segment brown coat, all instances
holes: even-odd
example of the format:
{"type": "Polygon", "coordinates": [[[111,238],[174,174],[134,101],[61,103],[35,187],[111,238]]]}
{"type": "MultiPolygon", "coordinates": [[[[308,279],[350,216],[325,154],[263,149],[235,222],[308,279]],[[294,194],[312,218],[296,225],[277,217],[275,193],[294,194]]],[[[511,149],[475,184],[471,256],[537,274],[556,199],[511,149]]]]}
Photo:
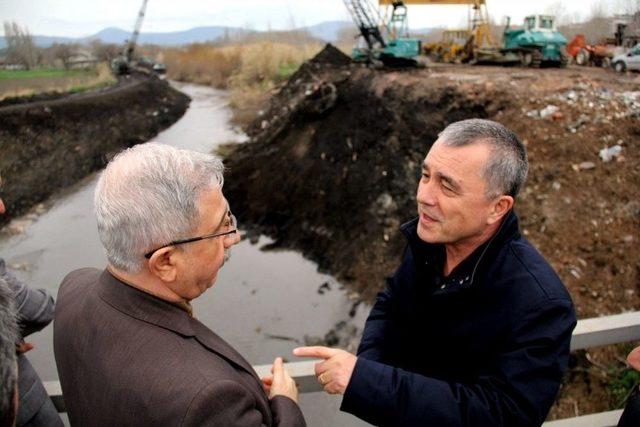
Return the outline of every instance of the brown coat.
{"type": "Polygon", "coordinates": [[[180,308],[120,282],[108,272],[94,269],[83,269],[69,273],[60,286],[54,324],[54,350],[64,398],[72,425],[109,426],[304,426],[305,422],[298,406],[290,399],[280,395],[269,401],[263,390],[261,381],[247,361],[226,342],[180,308]]]}

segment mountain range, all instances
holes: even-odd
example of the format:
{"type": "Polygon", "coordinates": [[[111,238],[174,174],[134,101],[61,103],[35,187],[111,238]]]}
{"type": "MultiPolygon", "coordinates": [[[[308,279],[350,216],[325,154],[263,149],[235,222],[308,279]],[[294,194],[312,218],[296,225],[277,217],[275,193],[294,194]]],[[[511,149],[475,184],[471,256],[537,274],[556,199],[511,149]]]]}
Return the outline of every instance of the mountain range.
{"type": "MultiPolygon", "coordinates": [[[[199,42],[219,41],[228,37],[232,38],[249,34],[256,34],[261,32],[236,27],[216,26],[208,26],[204,27],[196,27],[185,31],[169,32],[141,32],[138,39],[139,44],[155,44],[164,46],[181,45],[199,42]]],[[[55,43],[75,43],[86,44],[93,40],[98,40],[104,43],[122,44],[131,37],[131,31],[124,30],[116,27],[108,27],[91,36],[78,38],[36,35],[32,36],[35,44],[39,47],[48,47],[55,43]]],[[[314,37],[327,42],[335,42],[339,37],[340,32],[345,29],[356,28],[350,21],[330,21],[307,27],[295,29],[299,31],[305,31],[314,37]]],[[[0,49],[6,47],[6,41],[4,35],[0,39],[0,49]]]]}

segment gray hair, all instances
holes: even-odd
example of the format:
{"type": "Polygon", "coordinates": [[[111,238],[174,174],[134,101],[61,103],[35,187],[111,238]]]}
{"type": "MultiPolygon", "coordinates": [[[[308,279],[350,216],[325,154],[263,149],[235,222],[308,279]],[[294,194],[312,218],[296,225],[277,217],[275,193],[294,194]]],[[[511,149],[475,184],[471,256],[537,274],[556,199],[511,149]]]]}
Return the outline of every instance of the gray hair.
{"type": "Polygon", "coordinates": [[[221,160],[216,156],[154,143],[146,143],[128,149],[115,156],[101,175],[95,190],[94,201],[98,232],[110,265],[127,272],[139,272],[143,266],[145,253],[174,240],[185,238],[198,226],[200,219],[198,200],[204,190],[222,188],[224,167],[221,160]]]}
{"type": "Polygon", "coordinates": [[[14,303],[14,298],[13,293],[4,279],[0,278],[0,425],[13,425],[15,418],[14,396],[17,389],[17,381],[18,371],[16,351],[16,345],[19,336],[18,333],[17,318],[14,303]]]}
{"type": "Polygon", "coordinates": [[[528,171],[528,162],[526,150],[523,144],[516,134],[501,124],[493,121],[481,119],[469,119],[450,124],[439,134],[439,138],[445,146],[459,147],[477,143],[487,143],[491,150],[491,156],[482,173],[487,185],[486,195],[490,198],[503,194],[509,195],[514,197],[518,194],[526,179],[528,171]]]}

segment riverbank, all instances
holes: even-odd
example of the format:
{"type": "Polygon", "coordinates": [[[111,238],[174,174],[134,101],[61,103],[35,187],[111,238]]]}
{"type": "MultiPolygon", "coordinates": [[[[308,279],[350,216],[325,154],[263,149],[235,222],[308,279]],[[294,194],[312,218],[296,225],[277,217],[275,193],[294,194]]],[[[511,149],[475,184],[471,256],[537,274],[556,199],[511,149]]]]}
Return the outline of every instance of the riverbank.
{"type": "Polygon", "coordinates": [[[189,97],[174,89],[165,81],[154,77],[133,75],[121,80],[118,84],[103,90],[5,106],[0,109],[0,169],[3,179],[3,197],[8,213],[0,217],[0,225],[25,212],[34,205],[43,201],[57,190],[69,186],[94,171],[103,167],[114,154],[123,149],[148,140],[178,120],[184,113],[190,101],[189,97]]]}

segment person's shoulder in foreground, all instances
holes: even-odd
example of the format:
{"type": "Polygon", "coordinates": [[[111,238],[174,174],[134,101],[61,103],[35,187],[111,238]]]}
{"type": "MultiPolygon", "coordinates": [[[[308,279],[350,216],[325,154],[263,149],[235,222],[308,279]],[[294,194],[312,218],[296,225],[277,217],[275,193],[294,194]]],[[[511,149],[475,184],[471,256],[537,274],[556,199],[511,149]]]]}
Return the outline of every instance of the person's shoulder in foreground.
{"type": "Polygon", "coordinates": [[[96,187],[95,206],[99,234],[107,255],[107,270],[81,269],[67,275],[60,287],[54,325],[54,349],[61,383],[71,423],[81,425],[145,425],[304,426],[305,422],[297,403],[297,389],[279,357],[274,363],[272,377],[260,379],[246,360],[227,343],[193,316],[191,302],[212,286],[231,249],[239,240],[235,218],[222,192],[222,162],[214,156],[155,144],[144,144],[125,151],[114,158],[104,171],[96,187]]]}
{"type": "Polygon", "coordinates": [[[401,265],[378,296],[367,321],[357,357],[340,350],[311,348],[295,349],[295,355],[321,357],[327,360],[315,366],[318,378],[328,392],[344,394],[342,409],[376,425],[413,426],[536,426],[544,421],[559,389],[563,373],[567,366],[571,333],[576,323],[572,302],[561,281],[547,262],[520,234],[517,217],[513,211],[515,199],[526,178],[528,165],[525,147],[515,134],[500,124],[486,120],[471,119],[451,124],[441,133],[424,160],[417,192],[418,218],[402,227],[408,243],[401,265]]]}
{"type": "Polygon", "coordinates": [[[19,336],[17,322],[17,317],[14,305],[12,293],[7,283],[0,277],[0,427],[9,427],[14,426],[17,412],[18,398],[18,369],[16,357],[16,343],[19,336]]]}
{"type": "MultiPolygon", "coordinates": [[[[4,259],[0,258],[0,280],[3,280],[12,294],[13,304],[17,313],[19,335],[15,344],[17,351],[19,400],[16,426],[63,426],[62,421],[41,380],[25,353],[33,349],[33,344],[25,342],[26,337],[45,328],[53,319],[53,315],[55,304],[53,297],[45,289],[35,289],[28,286],[11,273],[7,268],[4,259]]],[[[0,216],[5,213],[4,201],[0,198],[0,216]]],[[[0,186],[2,186],[2,177],[0,177],[0,186]]]]}

